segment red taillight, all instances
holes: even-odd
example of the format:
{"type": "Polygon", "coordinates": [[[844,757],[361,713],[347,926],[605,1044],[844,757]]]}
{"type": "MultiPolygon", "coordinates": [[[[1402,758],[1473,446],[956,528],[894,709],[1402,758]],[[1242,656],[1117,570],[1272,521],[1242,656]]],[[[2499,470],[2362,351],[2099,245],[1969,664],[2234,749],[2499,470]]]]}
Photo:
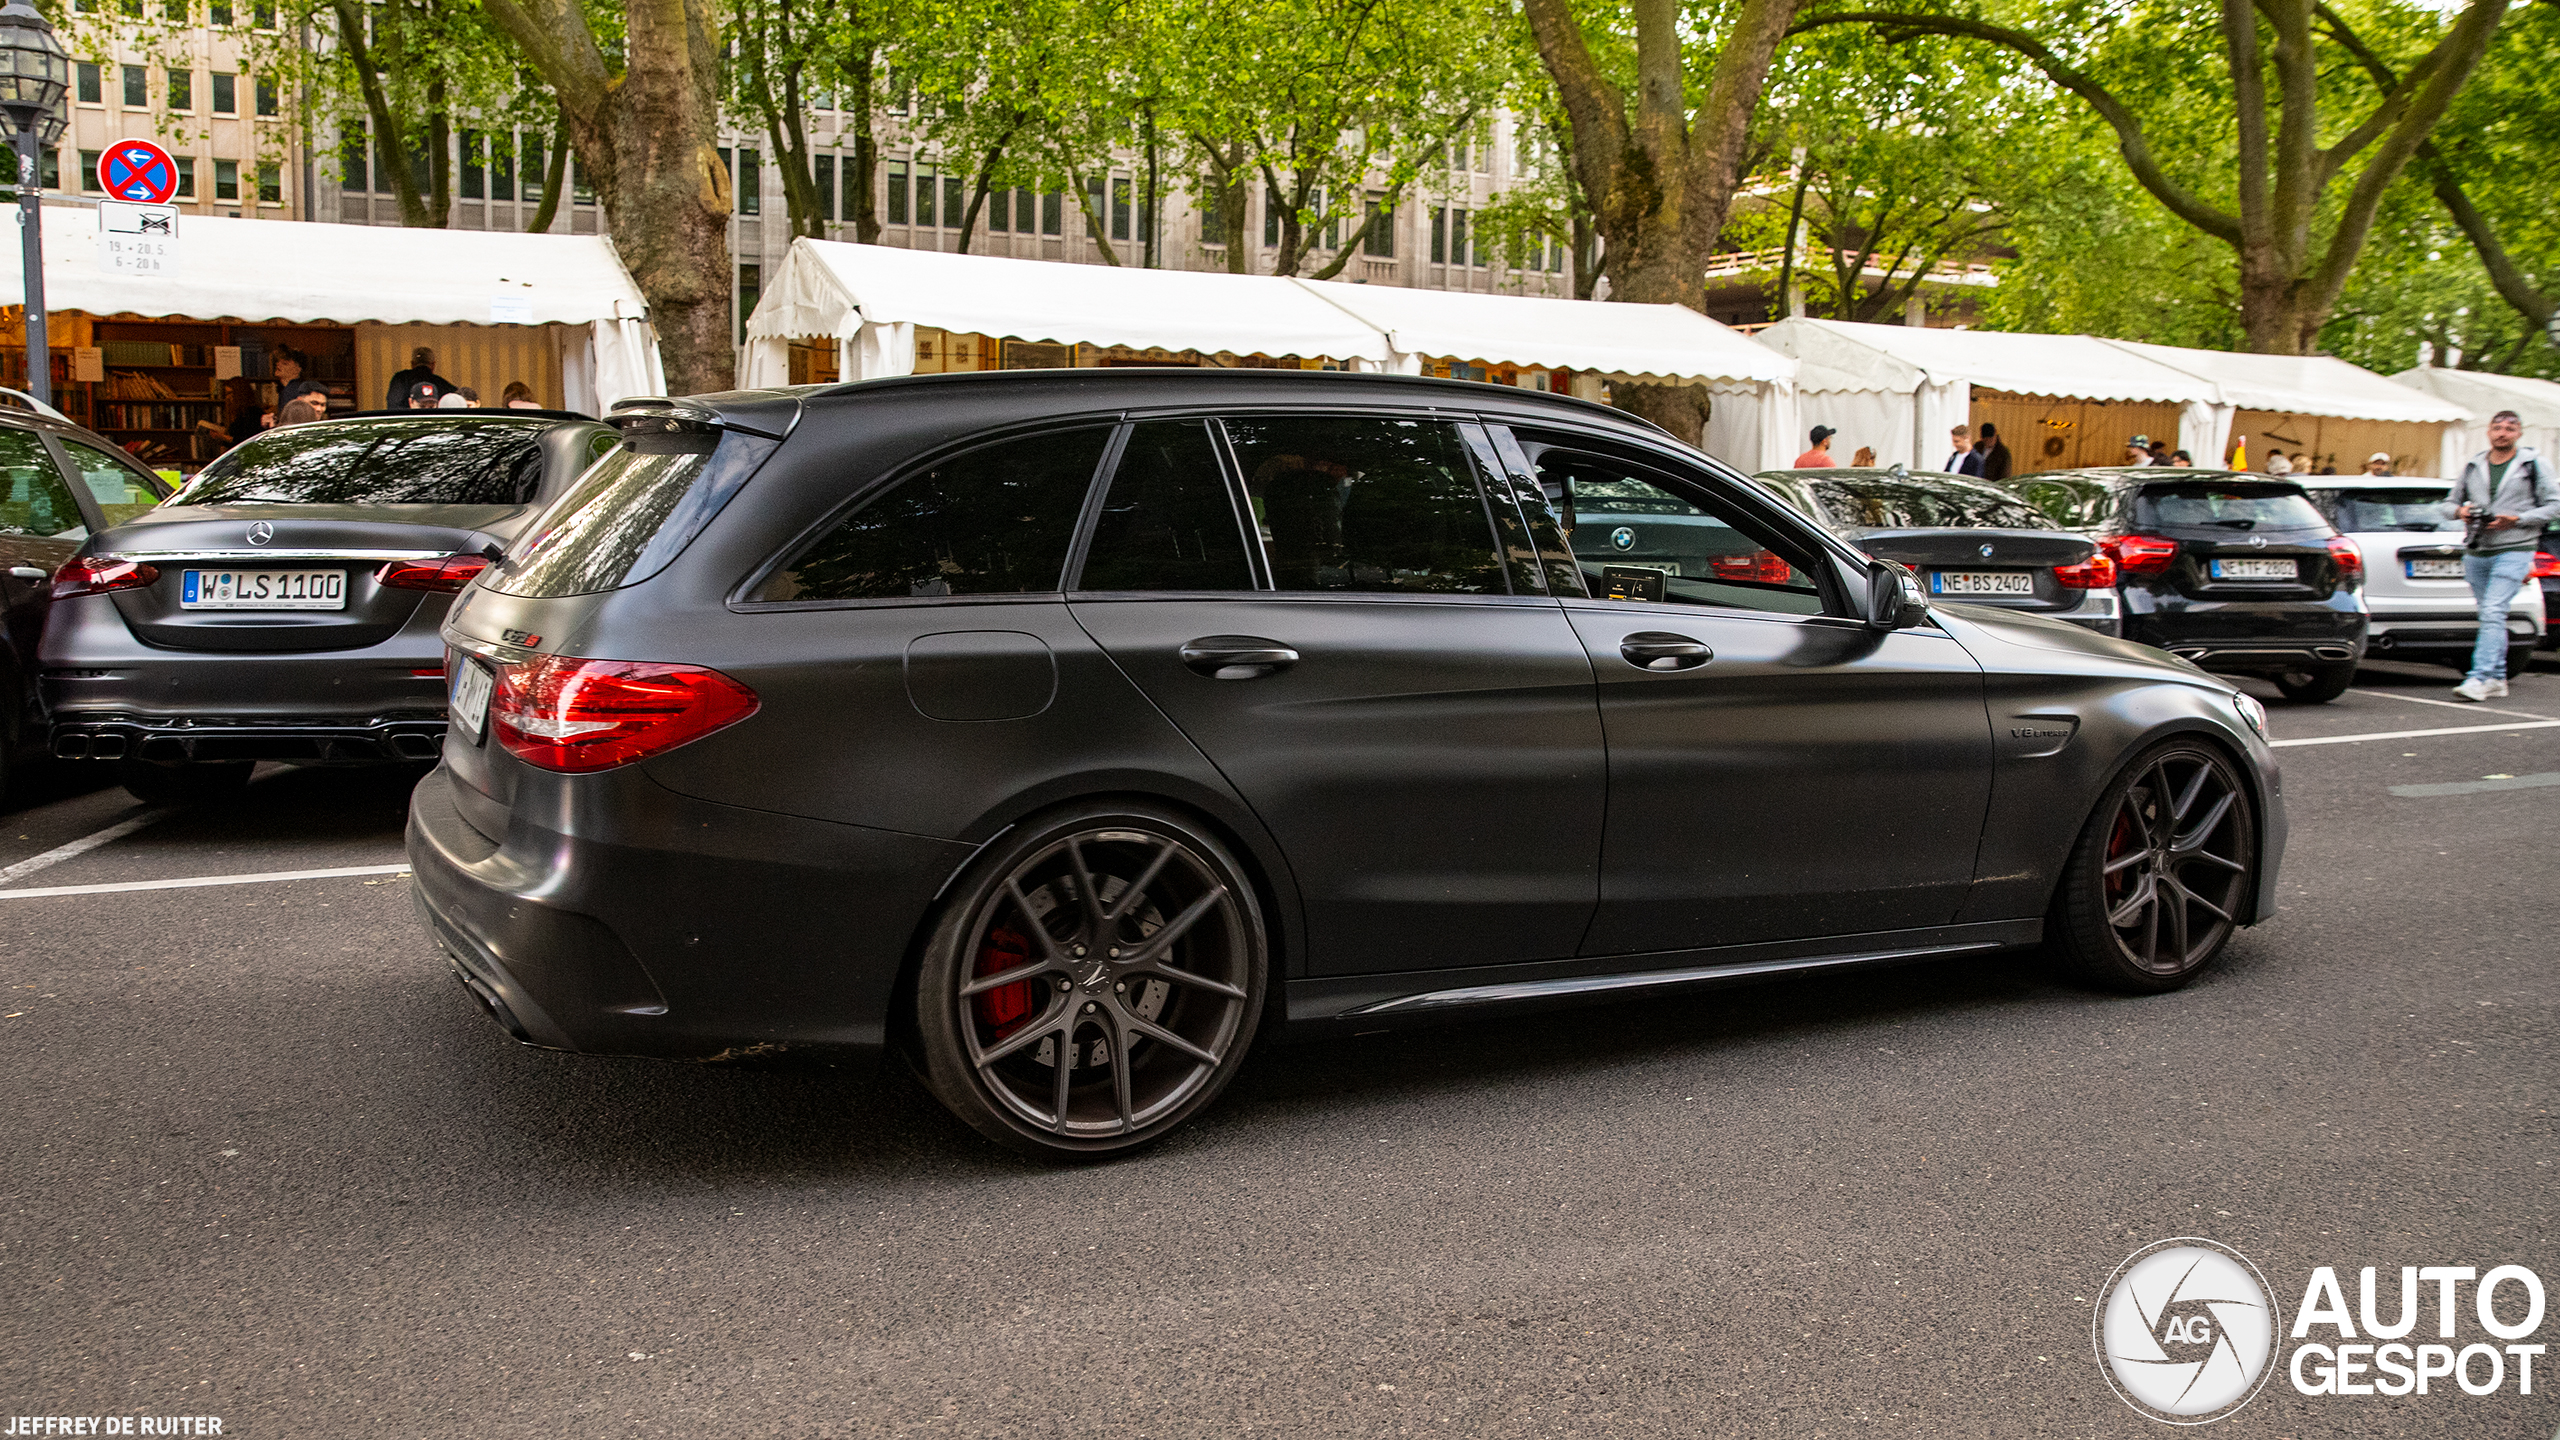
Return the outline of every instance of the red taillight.
{"type": "Polygon", "coordinates": [[[2529,574],[2531,578],[2541,579],[2552,578],[2560,578],[2560,556],[2548,551],[2536,552],[2529,574]]]}
{"type": "Polygon", "coordinates": [[[2165,572],[2178,554],[2179,542],[2165,537],[2135,534],[2111,538],[2101,544],[2101,551],[2125,574],[2153,574],[2165,572]]]}
{"type": "Polygon", "coordinates": [[[489,719],[495,736],[510,753],[539,768],[570,773],[601,771],[647,758],[699,738],[754,714],[760,703],[753,691],[716,671],[694,666],[545,656],[526,663],[500,666],[490,701],[489,719]]]}
{"type": "Polygon", "coordinates": [[[393,561],[380,566],[375,573],[377,584],[386,588],[398,588],[445,593],[456,593],[490,565],[489,557],[473,554],[414,560],[393,561]]]}
{"type": "Polygon", "coordinates": [[[155,582],[159,573],[155,566],[110,556],[74,557],[65,563],[54,574],[50,597],[56,601],[79,596],[147,586],[155,582]]]}
{"type": "Polygon", "coordinates": [[[1715,577],[1726,580],[1781,585],[1792,583],[1793,571],[1789,563],[1773,552],[1764,549],[1746,555],[1711,557],[1708,562],[1715,577]]]}
{"type": "Polygon", "coordinates": [[[2363,577],[2364,562],[2359,548],[2351,541],[2342,536],[2333,536],[2327,540],[2326,546],[2339,572],[2339,583],[2350,586],[2359,584],[2363,577]]]}
{"type": "Polygon", "coordinates": [[[2089,590],[2112,588],[2117,582],[2117,562],[2102,550],[2092,554],[2087,560],[2074,564],[2055,567],[2054,573],[2059,584],[2066,588],[2089,590]]]}

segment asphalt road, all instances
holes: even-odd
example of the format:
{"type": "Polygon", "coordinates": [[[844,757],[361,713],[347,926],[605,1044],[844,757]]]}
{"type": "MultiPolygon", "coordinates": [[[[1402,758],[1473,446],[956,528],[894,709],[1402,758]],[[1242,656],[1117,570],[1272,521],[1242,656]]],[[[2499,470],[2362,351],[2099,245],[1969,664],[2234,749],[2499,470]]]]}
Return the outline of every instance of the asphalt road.
{"type": "MultiPolygon", "coordinates": [[[[905,1080],[553,1056],[514,1045],[470,1006],[416,926],[398,875],[11,899],[12,890],[398,863],[401,780],[280,769],[232,808],[172,813],[98,848],[1,883],[0,1434],[22,1415],[219,1415],[224,1436],[2124,1436],[2173,1434],[2117,1400],[2092,1354],[2092,1302],[2121,1260],[2150,1240],[2204,1235],[2248,1256],[2291,1321],[2314,1266],[2384,1268],[2523,1264],[2560,1289],[2558,787],[2396,795],[2392,789],[2559,773],[2560,673],[2545,667],[2494,711],[2443,707],[2449,672],[2380,666],[2333,706],[2273,706],[2282,739],[2513,724],[2514,728],[2283,749],[2294,824],[2279,914],[2182,994],[2129,1000],[2069,989],[2020,956],[1827,977],[1426,1034],[1267,1050],[1211,1113],[1140,1159],[1051,1170],[996,1152],[905,1080]]],[[[2302,1397],[2280,1373],[2217,1436],[2551,1436],[2560,1425],[2560,1354],[2491,1395],[2302,1397]]],[[[139,813],[122,794],[58,776],[0,822],[0,870],[139,813]]],[[[2454,1345],[2487,1341],[2462,1293],[2454,1345]]],[[[2531,1340],[2560,1341],[2560,1293],[2531,1340]]]]}

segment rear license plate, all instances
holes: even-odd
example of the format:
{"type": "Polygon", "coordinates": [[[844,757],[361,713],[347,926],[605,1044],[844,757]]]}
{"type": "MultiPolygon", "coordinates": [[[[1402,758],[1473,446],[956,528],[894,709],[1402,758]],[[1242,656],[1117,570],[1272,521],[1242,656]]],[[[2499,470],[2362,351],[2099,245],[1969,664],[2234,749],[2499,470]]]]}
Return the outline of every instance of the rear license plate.
{"type": "Polygon", "coordinates": [[[456,655],[458,664],[453,679],[449,705],[449,722],[459,727],[476,743],[482,735],[493,684],[493,673],[481,662],[456,655]]]}
{"type": "Polygon", "coordinates": [[[2031,596],[2035,593],[2034,576],[2025,572],[1939,572],[1931,573],[1931,593],[1945,595],[2031,596]]]}
{"type": "Polygon", "coordinates": [[[2458,579],[2464,576],[2463,564],[2459,558],[2413,558],[2405,562],[2407,579],[2436,578],[2458,579]]]}
{"type": "Polygon", "coordinates": [[[2217,579],[2263,580],[2293,580],[2298,578],[2298,561],[2291,559],[2240,558],[2236,559],[2217,559],[2210,562],[2210,575],[2217,579]]]}
{"type": "Polygon", "coordinates": [[[249,571],[188,569],[182,572],[180,602],[182,609],[265,610],[344,610],[347,597],[345,570],[281,570],[249,571]]]}

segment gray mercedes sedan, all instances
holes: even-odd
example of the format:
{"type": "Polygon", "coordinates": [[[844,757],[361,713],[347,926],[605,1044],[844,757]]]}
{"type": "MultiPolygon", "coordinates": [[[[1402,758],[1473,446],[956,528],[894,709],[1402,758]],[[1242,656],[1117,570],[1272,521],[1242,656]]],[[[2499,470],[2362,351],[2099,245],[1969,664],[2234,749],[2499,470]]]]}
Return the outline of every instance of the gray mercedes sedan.
{"type": "Polygon", "coordinates": [[[56,574],[39,660],[56,757],[114,762],[127,789],[151,803],[216,798],[245,784],[256,761],[343,765],[433,761],[442,745],[447,713],[440,627],[454,594],[499,554],[529,519],[619,439],[611,429],[563,412],[445,412],[365,416],[277,429],[226,452],[164,504],[92,537],[56,574]]]}

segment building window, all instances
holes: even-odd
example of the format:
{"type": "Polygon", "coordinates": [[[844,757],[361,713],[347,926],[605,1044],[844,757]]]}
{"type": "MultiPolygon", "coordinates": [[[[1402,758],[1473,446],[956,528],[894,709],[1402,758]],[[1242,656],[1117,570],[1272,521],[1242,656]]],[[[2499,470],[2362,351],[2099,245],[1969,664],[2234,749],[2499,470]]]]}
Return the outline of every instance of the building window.
{"type": "Polygon", "coordinates": [[[738,210],[741,215],[759,215],[761,206],[761,173],[760,152],[755,149],[741,148],[738,152],[737,187],[738,210]]]}
{"type": "Polygon", "coordinates": [[[211,77],[212,91],[212,112],[217,115],[233,115],[237,113],[237,75],[221,72],[214,72],[211,77]]]}
{"type": "Polygon", "coordinates": [[[964,183],[959,177],[945,176],[943,182],[943,222],[945,226],[956,227],[960,224],[965,214],[965,202],[964,183]]]}
{"type": "Polygon", "coordinates": [[[1037,233],[1038,193],[1030,187],[1016,187],[1014,200],[1015,223],[1019,232],[1028,235],[1037,233]]]}
{"type": "Polygon", "coordinates": [[[1010,232],[1010,188],[992,188],[988,193],[984,211],[986,227],[990,234],[1010,232]]]}
{"type": "Polygon", "coordinates": [[[370,189],[366,135],[361,129],[355,129],[344,135],[340,148],[339,165],[342,191],[362,193],[370,189]]]}
{"type": "Polygon", "coordinates": [[[746,324],[760,298],[760,264],[742,263],[737,267],[736,324],[738,337],[736,343],[742,345],[746,343],[746,324]]]}
{"type": "Polygon", "coordinates": [[[936,199],[937,189],[933,176],[919,168],[916,176],[914,225],[921,228],[936,227],[939,223],[936,217],[936,199]]]}
{"type": "Polygon", "coordinates": [[[173,112],[193,111],[192,85],[193,73],[191,69],[170,68],[166,76],[168,107],[173,112]]]}
{"type": "Polygon", "coordinates": [[[1435,207],[1432,212],[1429,257],[1432,264],[1445,264],[1447,237],[1447,212],[1445,208],[1435,207]]]}
{"type": "Polygon", "coordinates": [[[1381,196],[1373,194],[1364,203],[1364,223],[1368,226],[1363,244],[1363,254],[1373,257],[1391,258],[1395,255],[1394,210],[1383,205],[1381,196]]]}
{"type": "Polygon", "coordinates": [[[1195,192],[1198,197],[1196,208],[1199,216],[1201,244],[1221,247],[1228,241],[1228,235],[1223,210],[1223,194],[1212,177],[1202,177],[1195,192]]]}
{"type": "Polygon", "coordinates": [[[887,224],[904,225],[909,223],[908,168],[904,162],[892,162],[887,168],[887,224]]]}
{"type": "Polygon", "coordinates": [[[570,197],[573,204],[594,205],[596,201],[590,182],[579,165],[573,149],[564,162],[564,168],[571,192],[570,197]]]}
{"type": "Polygon", "coordinates": [[[257,169],[258,198],[261,203],[278,204],[282,203],[281,167],[279,162],[261,162],[257,169]]]}
{"type": "Polygon", "coordinates": [[[483,138],[479,132],[464,129],[460,136],[461,172],[461,198],[467,200],[480,200],[485,198],[486,174],[482,161],[482,148],[483,138]]]}
{"type": "Polygon", "coordinates": [[[209,23],[216,28],[231,28],[234,23],[234,13],[232,5],[221,0],[216,0],[208,6],[209,23]]]}
{"type": "Polygon", "coordinates": [[[164,21],[185,25],[189,19],[189,0],[164,0],[163,13],[164,21]]]}
{"type": "Polygon", "coordinates": [[[1267,186],[1264,210],[1263,243],[1266,248],[1275,247],[1279,244],[1282,205],[1279,192],[1267,186]]]}
{"type": "Polygon", "coordinates": [[[522,176],[519,194],[522,203],[539,205],[544,197],[547,176],[543,138],[538,135],[526,135],[521,138],[522,176]]]}
{"type": "Polygon", "coordinates": [[[100,66],[93,63],[81,63],[76,66],[77,98],[80,103],[91,104],[102,104],[102,87],[100,66]]]}
{"type": "Polygon", "coordinates": [[[1131,181],[1115,177],[1111,182],[1110,211],[1110,232],[1113,240],[1128,240],[1131,236],[1131,181]]]}
{"type": "Polygon", "coordinates": [[[39,185],[41,189],[58,191],[62,188],[61,165],[62,151],[48,148],[43,153],[40,169],[39,185]]]}
{"type": "Polygon", "coordinates": [[[819,217],[826,221],[834,221],[837,217],[836,178],[836,159],[831,153],[813,157],[813,179],[818,195],[817,201],[819,217]]]}
{"type": "Polygon", "coordinates": [[[195,158],[188,156],[175,156],[174,160],[177,170],[176,184],[174,193],[177,198],[190,199],[195,197],[195,158]]]}
{"type": "Polygon", "coordinates": [[[489,198],[494,201],[508,201],[514,198],[515,161],[514,134],[501,137],[493,137],[489,140],[490,178],[489,198]]]}
{"type": "Polygon", "coordinates": [[[131,108],[146,108],[149,104],[147,77],[147,68],[136,65],[121,66],[122,94],[122,105],[131,108]]]}
{"type": "Polygon", "coordinates": [[[1049,191],[1044,194],[1041,201],[1041,233],[1048,237],[1060,237],[1063,230],[1063,191],[1049,191]]]}
{"type": "Polygon", "coordinates": [[[279,113],[277,91],[273,80],[260,76],[254,81],[256,115],[272,117],[279,113]]]}
{"type": "Polygon", "coordinates": [[[101,151],[84,149],[78,152],[81,190],[88,193],[98,193],[101,187],[97,173],[101,151]]]}
{"type": "Polygon", "coordinates": [[[270,30],[276,28],[276,6],[269,0],[260,0],[251,6],[252,25],[257,29],[270,30]]]}
{"type": "Polygon", "coordinates": [[[236,202],[240,199],[239,190],[238,161],[217,159],[214,164],[214,198],[218,201],[236,202]]]}

